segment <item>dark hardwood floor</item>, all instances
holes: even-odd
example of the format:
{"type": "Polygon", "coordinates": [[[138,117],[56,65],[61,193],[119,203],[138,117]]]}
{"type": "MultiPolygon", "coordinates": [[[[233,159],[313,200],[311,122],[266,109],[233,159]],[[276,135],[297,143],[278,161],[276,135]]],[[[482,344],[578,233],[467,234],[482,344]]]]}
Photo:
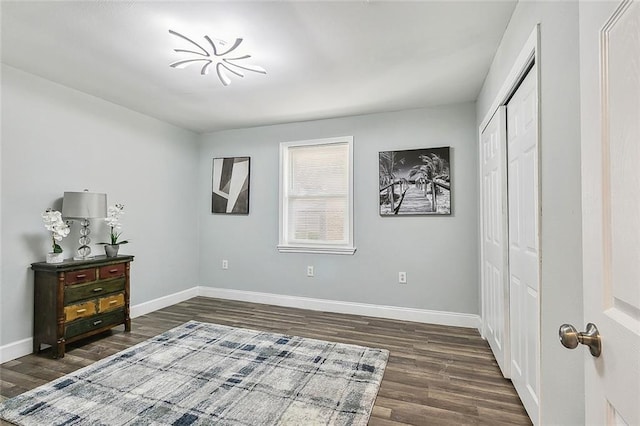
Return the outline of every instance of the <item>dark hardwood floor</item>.
{"type": "Polygon", "coordinates": [[[374,425],[482,425],[531,424],[529,419],[510,381],[503,378],[487,344],[474,329],[443,326],[314,311],[198,297],[132,320],[132,332],[126,333],[119,327],[104,334],[68,345],[65,358],[53,360],[49,349],[37,355],[29,355],[0,365],[0,394],[3,399],[12,397],[76,370],[192,319],[207,322],[389,349],[390,356],[369,424],[374,425]]]}

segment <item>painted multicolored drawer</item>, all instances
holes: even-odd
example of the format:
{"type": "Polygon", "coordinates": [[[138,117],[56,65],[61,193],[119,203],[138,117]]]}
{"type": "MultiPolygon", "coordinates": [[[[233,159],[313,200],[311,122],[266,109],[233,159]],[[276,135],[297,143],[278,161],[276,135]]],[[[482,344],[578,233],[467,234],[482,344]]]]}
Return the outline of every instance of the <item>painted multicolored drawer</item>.
{"type": "Polygon", "coordinates": [[[100,298],[98,302],[98,306],[99,312],[104,312],[118,308],[119,308],[125,305],[125,296],[123,292],[118,294],[109,296],[108,297],[100,298]]]}
{"type": "Polygon", "coordinates": [[[65,335],[67,339],[96,330],[104,329],[113,325],[123,324],[125,316],[124,310],[121,310],[109,312],[104,314],[101,314],[69,323],[65,328],[65,335]]]}
{"type": "Polygon", "coordinates": [[[65,322],[70,322],[75,320],[81,318],[93,315],[97,313],[96,309],[96,305],[95,301],[91,301],[83,303],[77,304],[64,307],[65,322]]]}
{"type": "Polygon", "coordinates": [[[97,297],[108,294],[124,291],[125,285],[125,278],[117,278],[112,280],[98,281],[86,284],[80,284],[66,287],[64,294],[64,303],[67,304],[86,299],[97,297]]]}

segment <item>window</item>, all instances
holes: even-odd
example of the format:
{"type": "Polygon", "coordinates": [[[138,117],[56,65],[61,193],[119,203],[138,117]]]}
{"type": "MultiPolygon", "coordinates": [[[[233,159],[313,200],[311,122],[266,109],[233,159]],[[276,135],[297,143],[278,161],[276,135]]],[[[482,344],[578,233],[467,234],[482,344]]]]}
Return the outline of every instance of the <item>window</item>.
{"type": "Polygon", "coordinates": [[[334,138],[283,143],[280,144],[280,239],[278,247],[280,252],[324,253],[334,254],[353,254],[355,250],[353,239],[353,172],[352,168],[353,138],[349,137],[334,138]]]}

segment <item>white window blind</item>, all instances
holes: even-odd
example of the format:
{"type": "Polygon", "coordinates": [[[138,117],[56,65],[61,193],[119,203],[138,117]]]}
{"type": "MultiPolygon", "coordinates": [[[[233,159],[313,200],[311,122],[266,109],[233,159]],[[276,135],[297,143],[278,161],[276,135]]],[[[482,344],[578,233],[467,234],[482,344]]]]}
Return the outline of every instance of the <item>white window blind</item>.
{"type": "Polygon", "coordinates": [[[353,247],[352,216],[352,137],[285,143],[281,144],[281,186],[280,231],[280,251],[338,253],[352,254],[355,250],[353,247]]]}

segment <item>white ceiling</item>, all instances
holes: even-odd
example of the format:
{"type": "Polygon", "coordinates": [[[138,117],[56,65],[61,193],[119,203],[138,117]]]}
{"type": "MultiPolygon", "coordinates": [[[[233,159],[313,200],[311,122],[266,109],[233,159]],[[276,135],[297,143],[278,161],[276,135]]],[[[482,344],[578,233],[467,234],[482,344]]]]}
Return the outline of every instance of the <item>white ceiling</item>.
{"type": "Polygon", "coordinates": [[[431,106],[475,100],[515,5],[515,1],[359,1],[317,2],[175,1],[3,1],[1,5],[1,54],[3,63],[193,131],[202,132],[431,106]],[[231,75],[231,85],[223,87],[212,66],[209,75],[200,75],[201,64],[179,69],[169,67],[170,63],[189,56],[172,50],[194,48],[170,33],[169,29],[179,32],[206,46],[205,35],[230,42],[241,36],[244,40],[234,53],[253,55],[245,62],[265,67],[267,75],[249,72],[242,78],[231,75]]]}

